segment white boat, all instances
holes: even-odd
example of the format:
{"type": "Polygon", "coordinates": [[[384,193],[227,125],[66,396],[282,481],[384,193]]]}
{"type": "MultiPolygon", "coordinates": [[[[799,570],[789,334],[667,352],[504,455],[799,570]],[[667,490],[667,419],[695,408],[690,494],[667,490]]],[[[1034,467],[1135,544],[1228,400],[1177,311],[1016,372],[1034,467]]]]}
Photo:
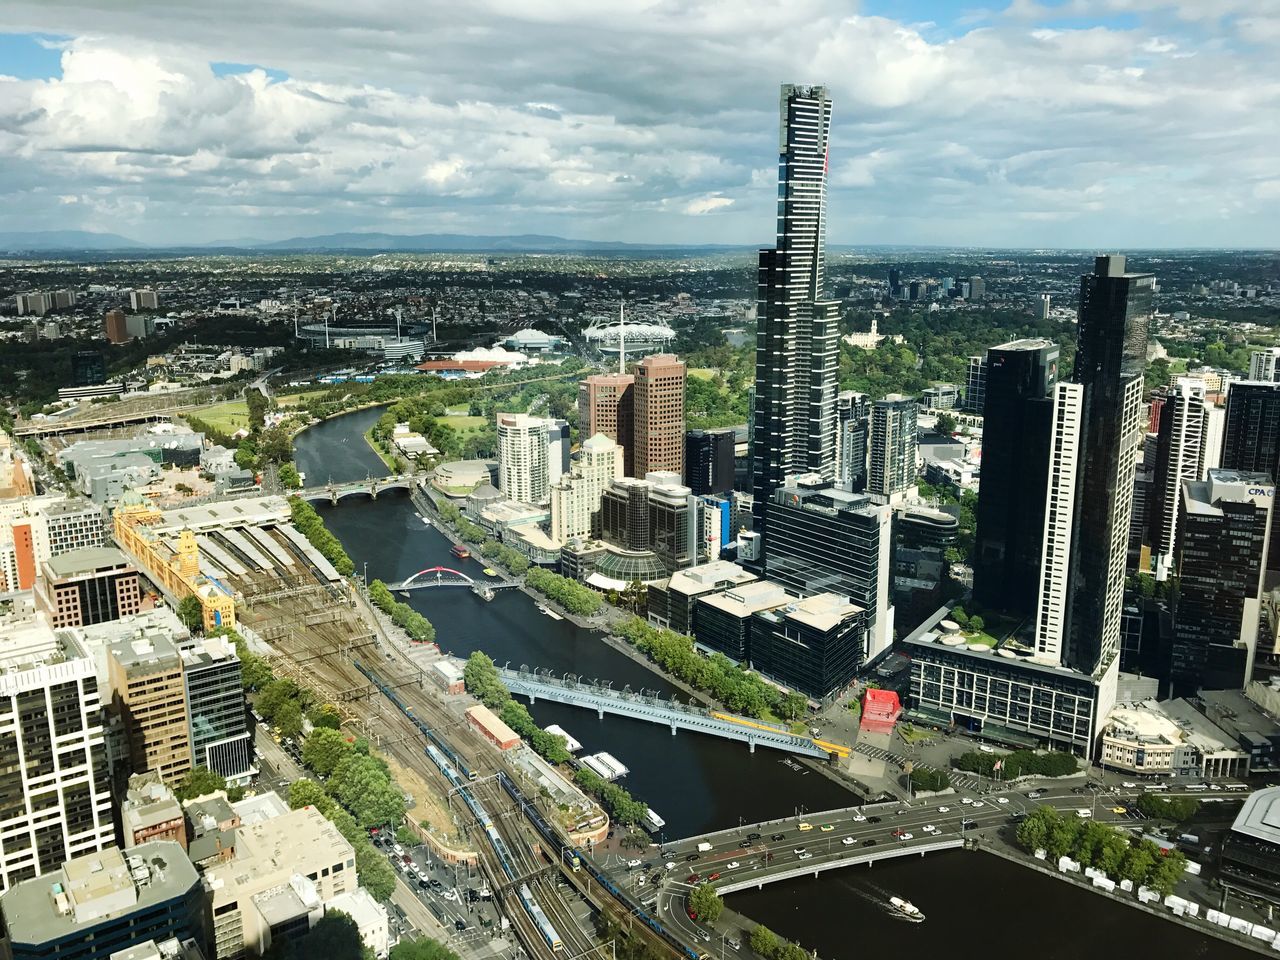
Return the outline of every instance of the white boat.
{"type": "Polygon", "coordinates": [[[648,809],[642,821],[642,825],[652,833],[659,833],[665,826],[665,820],[662,818],[651,809],[648,809]]]}
{"type": "Polygon", "coordinates": [[[912,922],[923,922],[925,919],[925,915],[909,901],[893,896],[889,898],[889,904],[897,914],[912,922]]]}

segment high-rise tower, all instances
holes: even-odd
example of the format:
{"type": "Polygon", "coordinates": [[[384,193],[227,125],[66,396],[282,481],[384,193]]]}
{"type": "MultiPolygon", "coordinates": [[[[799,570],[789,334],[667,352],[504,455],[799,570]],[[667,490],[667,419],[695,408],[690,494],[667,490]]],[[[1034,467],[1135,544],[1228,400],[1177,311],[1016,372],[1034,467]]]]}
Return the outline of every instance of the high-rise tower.
{"type": "MultiPolygon", "coordinates": [[[[1058,659],[1080,672],[1100,677],[1118,665],[1121,612],[1137,450],[1142,438],[1142,389],[1154,284],[1153,274],[1125,272],[1125,256],[1096,257],[1094,273],[1082,276],[1078,330],[1078,348],[1071,383],[1059,385],[1055,399],[1036,643],[1040,657],[1058,659]]],[[[1100,710],[1106,698],[1100,694],[1100,710]]]]}
{"type": "Polygon", "coordinates": [[[756,529],[764,529],[764,506],[789,475],[812,472],[834,480],[836,465],[837,315],[835,302],[823,300],[826,182],[831,103],[825,87],[783,85],[780,100],[780,143],[776,247],[760,251],[758,272],[756,373],[752,447],[752,481],[756,529]]]}

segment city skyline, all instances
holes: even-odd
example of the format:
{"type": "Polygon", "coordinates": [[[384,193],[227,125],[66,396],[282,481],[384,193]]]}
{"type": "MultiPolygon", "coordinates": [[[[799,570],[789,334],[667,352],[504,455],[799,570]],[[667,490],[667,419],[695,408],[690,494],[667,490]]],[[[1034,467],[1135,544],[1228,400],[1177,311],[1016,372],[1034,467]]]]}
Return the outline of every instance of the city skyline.
{"type": "Polygon", "coordinates": [[[832,137],[830,243],[1117,249],[1161,246],[1264,247],[1277,243],[1280,184],[1267,149],[1280,136],[1267,42],[1280,34],[1280,20],[1262,3],[1079,1],[1050,7],[1019,0],[996,10],[959,10],[928,2],[811,8],[667,6],[633,10],[589,7],[414,11],[392,4],[356,14],[305,1],[249,11],[14,3],[0,38],[1,191],[8,198],[0,230],[81,229],[118,233],[151,244],[283,239],[341,231],[469,234],[539,233],[597,241],[757,244],[766,242],[772,159],[766,103],[781,80],[826,83],[842,113],[832,137]]]}

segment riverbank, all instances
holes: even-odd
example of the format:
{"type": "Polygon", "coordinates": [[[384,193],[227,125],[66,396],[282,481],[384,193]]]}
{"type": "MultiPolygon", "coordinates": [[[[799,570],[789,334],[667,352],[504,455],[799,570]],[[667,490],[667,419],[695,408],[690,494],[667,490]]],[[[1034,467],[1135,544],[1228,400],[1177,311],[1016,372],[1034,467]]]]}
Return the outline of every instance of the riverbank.
{"type": "MultiPolygon", "coordinates": [[[[1094,887],[1089,879],[1080,874],[1058,871],[1046,861],[1041,861],[1007,845],[1001,837],[990,843],[985,836],[979,845],[973,848],[973,852],[990,854],[1020,866],[1067,883],[1078,889],[1103,897],[1110,902],[1121,904],[1138,910],[1164,921],[1171,921],[1198,933],[1216,938],[1236,946],[1273,956],[1275,951],[1264,942],[1207,922],[1203,919],[1177,915],[1167,906],[1142,903],[1132,894],[1110,893],[1101,888],[1094,887]]],[[[1206,909],[1206,904],[1200,904],[1202,912],[1206,909]]]]}

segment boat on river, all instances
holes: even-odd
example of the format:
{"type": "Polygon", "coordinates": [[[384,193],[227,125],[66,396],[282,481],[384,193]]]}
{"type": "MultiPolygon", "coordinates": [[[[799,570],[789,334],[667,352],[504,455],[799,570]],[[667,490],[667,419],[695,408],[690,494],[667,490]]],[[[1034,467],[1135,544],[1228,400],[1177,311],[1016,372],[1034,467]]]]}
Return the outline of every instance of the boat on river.
{"type": "Polygon", "coordinates": [[[909,901],[900,898],[895,896],[891,896],[888,901],[889,905],[895,913],[911,922],[919,923],[925,921],[925,915],[909,901]]]}
{"type": "Polygon", "coordinates": [[[460,559],[467,559],[471,556],[470,551],[467,547],[461,544],[455,544],[451,549],[451,553],[456,557],[460,559]]]}

